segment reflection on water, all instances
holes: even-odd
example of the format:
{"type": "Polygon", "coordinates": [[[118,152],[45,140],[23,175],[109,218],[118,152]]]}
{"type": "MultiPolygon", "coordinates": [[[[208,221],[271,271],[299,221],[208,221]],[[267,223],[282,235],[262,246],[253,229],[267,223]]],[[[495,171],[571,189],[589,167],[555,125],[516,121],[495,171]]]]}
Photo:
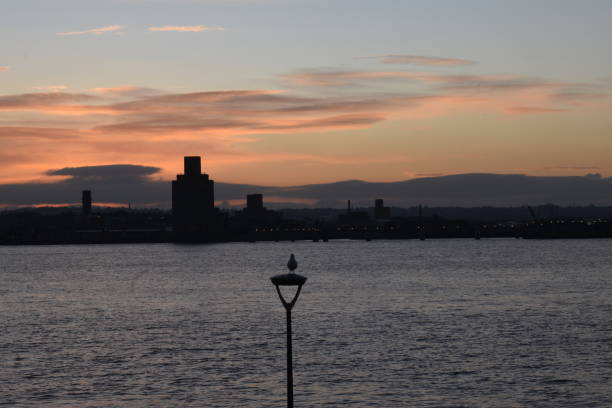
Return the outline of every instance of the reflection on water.
{"type": "Polygon", "coordinates": [[[0,247],[0,308],[3,329],[0,333],[0,406],[137,407],[164,406],[199,407],[280,407],[285,403],[285,314],[268,277],[285,271],[289,253],[295,253],[299,262],[298,272],[309,278],[293,311],[295,406],[414,407],[466,406],[493,407],[547,407],[612,406],[612,262],[611,241],[432,240],[428,241],[312,242],[205,245],[143,245],[0,247]]]}

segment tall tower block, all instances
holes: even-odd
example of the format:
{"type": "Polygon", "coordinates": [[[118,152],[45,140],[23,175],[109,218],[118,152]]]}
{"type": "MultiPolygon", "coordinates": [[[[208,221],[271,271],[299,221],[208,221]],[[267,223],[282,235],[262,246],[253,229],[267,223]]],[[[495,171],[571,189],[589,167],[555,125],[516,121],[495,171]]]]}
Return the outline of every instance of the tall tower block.
{"type": "Polygon", "coordinates": [[[188,156],[184,158],[184,174],[178,174],[176,180],[172,181],[172,210],[174,231],[179,234],[188,235],[194,238],[210,231],[214,216],[214,181],[209,178],[209,175],[201,172],[201,160],[200,156],[188,156]]]}
{"type": "Polygon", "coordinates": [[[185,176],[197,176],[201,175],[201,156],[185,156],[184,159],[184,172],[185,176]]]}

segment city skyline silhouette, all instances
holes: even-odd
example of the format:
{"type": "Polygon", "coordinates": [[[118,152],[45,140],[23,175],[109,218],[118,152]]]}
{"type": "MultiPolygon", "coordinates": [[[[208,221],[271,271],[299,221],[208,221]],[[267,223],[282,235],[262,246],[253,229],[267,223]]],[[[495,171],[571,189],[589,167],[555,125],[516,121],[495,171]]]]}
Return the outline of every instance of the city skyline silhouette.
{"type": "MultiPolygon", "coordinates": [[[[426,177],[396,182],[381,183],[358,180],[350,180],[319,184],[284,186],[259,185],[226,183],[217,179],[214,205],[224,208],[241,207],[246,205],[247,195],[255,193],[265,194],[267,204],[275,208],[344,208],[347,199],[352,199],[357,206],[369,206],[376,196],[385,197],[389,205],[406,208],[421,204],[442,207],[480,207],[485,206],[506,207],[551,204],[566,206],[610,205],[612,201],[612,177],[603,177],[598,173],[588,173],[581,176],[529,176],[521,174],[478,174],[474,173],[426,177]]],[[[170,180],[161,180],[155,177],[161,169],[153,166],[119,165],[103,165],[59,169],[49,172],[64,178],[57,182],[0,184],[0,208],[11,208],[29,206],[63,206],[78,205],[77,197],[84,190],[96,190],[97,204],[111,207],[160,208],[172,208],[170,180]]],[[[211,155],[205,155],[206,165],[210,160],[211,155]]]]}
{"type": "MultiPolygon", "coordinates": [[[[249,185],[242,209],[228,208],[226,201],[216,202],[215,182],[204,172],[201,156],[184,156],[183,171],[170,183],[166,182],[166,195],[170,186],[171,212],[159,208],[133,209],[131,203],[125,208],[93,206],[96,202],[92,185],[92,168],[85,168],[88,189],[81,191],[80,215],[75,217],[74,207],[63,206],[54,214],[36,209],[9,211],[0,214],[0,244],[89,243],[152,242],[206,242],[307,240],[327,242],[331,239],[400,239],[509,237],[522,238],[612,238],[612,207],[579,206],[563,207],[550,204],[536,206],[524,205],[515,208],[483,206],[468,208],[456,205],[446,208],[419,204],[416,210],[398,207],[386,206],[384,196],[396,197],[397,189],[386,189],[385,195],[372,199],[369,206],[357,205],[350,199],[356,190],[337,188],[343,183],[336,183],[335,194],[347,200],[344,212],[329,208],[318,208],[274,211],[266,207],[265,188],[249,185]]],[[[487,193],[500,199],[499,191],[508,187],[503,185],[493,188],[487,183],[487,193]]],[[[121,179],[112,170],[112,166],[105,166],[105,172],[112,174],[111,181],[116,184],[121,179]]],[[[601,181],[601,176],[588,175],[581,180],[590,183],[601,181]]],[[[455,182],[447,187],[456,201],[458,188],[455,182]]],[[[436,191],[444,191],[445,187],[436,182],[436,191]]],[[[535,190],[540,194],[546,194],[539,184],[535,190]]],[[[514,195],[518,193],[515,187],[509,191],[514,195]]],[[[416,195],[414,199],[423,199],[423,195],[416,195]]],[[[364,191],[364,183],[357,185],[364,191]]]]}

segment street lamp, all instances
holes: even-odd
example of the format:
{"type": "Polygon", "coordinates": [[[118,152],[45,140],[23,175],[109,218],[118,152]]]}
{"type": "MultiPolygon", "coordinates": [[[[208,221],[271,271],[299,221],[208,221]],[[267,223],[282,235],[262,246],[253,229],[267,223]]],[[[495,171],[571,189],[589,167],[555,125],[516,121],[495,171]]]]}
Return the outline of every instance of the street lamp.
{"type": "Polygon", "coordinates": [[[287,408],[293,408],[293,383],[292,358],[291,311],[297,300],[303,286],[307,279],[306,277],[299,275],[294,272],[297,267],[297,262],[295,259],[294,254],[291,254],[287,267],[291,271],[286,274],[277,275],[270,278],[272,282],[275,286],[280,299],[286,310],[287,338],[287,408]],[[289,302],[286,301],[281,292],[280,286],[297,286],[297,290],[293,299],[289,302]]]}

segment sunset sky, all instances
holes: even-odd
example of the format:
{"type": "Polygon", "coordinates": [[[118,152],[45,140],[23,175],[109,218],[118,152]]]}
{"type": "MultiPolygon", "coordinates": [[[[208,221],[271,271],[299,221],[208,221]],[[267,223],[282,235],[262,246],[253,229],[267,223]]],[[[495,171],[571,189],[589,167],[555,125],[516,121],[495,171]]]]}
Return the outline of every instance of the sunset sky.
{"type": "Polygon", "coordinates": [[[531,175],[582,175],[593,172],[612,177],[612,2],[608,0],[447,0],[418,1],[404,0],[19,0],[0,3],[0,185],[62,180],[58,168],[124,164],[161,167],[153,177],[169,180],[182,170],[182,155],[204,155],[204,170],[219,181],[283,186],[354,179],[373,181],[396,181],[428,176],[468,173],[517,173],[531,175]]]}

